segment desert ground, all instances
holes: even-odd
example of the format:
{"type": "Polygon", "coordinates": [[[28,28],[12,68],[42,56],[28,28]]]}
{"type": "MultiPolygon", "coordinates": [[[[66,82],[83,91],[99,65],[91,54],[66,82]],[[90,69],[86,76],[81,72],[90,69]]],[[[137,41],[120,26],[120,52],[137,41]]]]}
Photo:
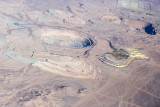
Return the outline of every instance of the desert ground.
{"type": "Polygon", "coordinates": [[[146,5],[146,10],[132,9],[136,4],[129,7],[124,7],[123,3],[126,4],[125,0],[0,0],[0,107],[160,107],[160,9],[152,10],[154,3],[158,5],[158,0],[152,0],[155,2],[148,0],[147,3],[152,3],[146,5]]]}

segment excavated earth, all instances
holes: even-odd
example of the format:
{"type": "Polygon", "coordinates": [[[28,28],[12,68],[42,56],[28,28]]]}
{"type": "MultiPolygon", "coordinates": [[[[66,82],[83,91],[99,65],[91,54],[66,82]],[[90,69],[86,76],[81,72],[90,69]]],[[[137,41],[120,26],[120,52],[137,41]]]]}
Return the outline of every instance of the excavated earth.
{"type": "MultiPolygon", "coordinates": [[[[156,13],[151,10],[150,12],[128,9],[120,6],[123,0],[40,0],[1,0],[0,3],[0,82],[0,107],[160,107],[160,24],[159,19],[160,13],[157,9],[156,13]]],[[[147,3],[151,3],[149,0],[147,3]]]]}

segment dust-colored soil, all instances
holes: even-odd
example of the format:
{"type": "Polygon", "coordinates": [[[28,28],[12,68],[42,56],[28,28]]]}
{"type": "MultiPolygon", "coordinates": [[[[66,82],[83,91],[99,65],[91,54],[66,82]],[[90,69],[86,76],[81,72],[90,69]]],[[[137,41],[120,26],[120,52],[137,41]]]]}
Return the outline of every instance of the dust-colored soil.
{"type": "Polygon", "coordinates": [[[134,11],[122,9],[116,0],[45,0],[1,0],[0,3],[0,81],[0,107],[160,107],[160,32],[160,26],[159,22],[160,18],[156,15],[148,15],[134,11]],[[126,53],[130,55],[125,60],[137,55],[137,57],[124,67],[113,66],[112,64],[104,63],[100,58],[106,53],[114,53],[112,57],[108,54],[107,58],[119,64],[119,63],[123,62],[120,57],[115,55],[120,55],[124,57],[122,54],[114,54],[121,49],[127,51],[126,53]],[[142,54],[135,54],[131,53],[127,49],[137,49],[142,54]],[[145,30],[152,29],[150,34],[145,30]],[[111,46],[108,41],[110,41],[114,47],[111,46]],[[141,55],[146,57],[144,58],[140,57],[141,55]]]}

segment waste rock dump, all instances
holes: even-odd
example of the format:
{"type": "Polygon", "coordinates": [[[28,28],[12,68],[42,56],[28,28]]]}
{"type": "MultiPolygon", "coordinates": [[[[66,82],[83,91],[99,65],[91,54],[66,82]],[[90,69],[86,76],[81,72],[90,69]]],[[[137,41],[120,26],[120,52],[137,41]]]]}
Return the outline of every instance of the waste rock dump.
{"type": "Polygon", "coordinates": [[[33,66],[39,67],[39,68],[52,73],[57,74],[64,76],[76,78],[87,78],[94,79],[100,77],[101,73],[101,71],[94,65],[86,59],[79,58],[75,58],[66,56],[52,55],[51,58],[53,59],[48,59],[45,61],[38,61],[35,63],[33,63],[33,66]]]}

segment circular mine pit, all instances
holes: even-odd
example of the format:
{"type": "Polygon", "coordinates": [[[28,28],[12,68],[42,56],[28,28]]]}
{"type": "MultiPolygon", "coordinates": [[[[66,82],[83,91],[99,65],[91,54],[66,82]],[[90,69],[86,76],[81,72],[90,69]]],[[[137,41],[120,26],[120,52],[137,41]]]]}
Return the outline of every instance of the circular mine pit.
{"type": "Polygon", "coordinates": [[[152,24],[147,25],[149,26],[144,27],[145,32],[148,34],[152,35],[156,35],[157,32],[156,31],[152,24]]]}
{"type": "Polygon", "coordinates": [[[143,54],[136,49],[132,48],[128,48],[127,51],[126,51],[122,49],[121,49],[117,51],[106,53],[103,54],[99,59],[102,63],[114,66],[115,67],[126,67],[135,59],[148,59],[148,57],[143,54]]]}
{"type": "Polygon", "coordinates": [[[99,59],[99,60],[105,64],[106,64],[114,66],[125,65],[127,63],[128,59],[129,58],[125,59],[118,59],[113,56],[113,55],[106,53],[102,55],[99,59]]]}
{"type": "Polygon", "coordinates": [[[61,47],[76,48],[84,48],[92,46],[94,44],[94,40],[86,34],[82,33],[83,32],[78,32],[70,30],[62,29],[45,29],[42,31],[41,38],[42,43],[49,45],[51,45],[61,47]]]}

